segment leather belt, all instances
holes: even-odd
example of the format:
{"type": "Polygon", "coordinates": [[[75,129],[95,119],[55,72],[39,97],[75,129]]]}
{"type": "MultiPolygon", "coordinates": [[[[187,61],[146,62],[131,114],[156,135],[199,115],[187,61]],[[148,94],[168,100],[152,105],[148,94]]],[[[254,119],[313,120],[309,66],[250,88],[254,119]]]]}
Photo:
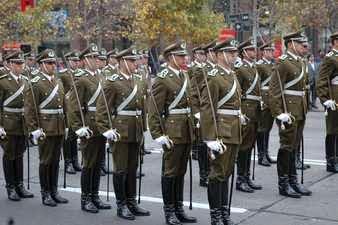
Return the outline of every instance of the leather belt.
{"type": "Polygon", "coordinates": [[[62,114],[64,113],[63,109],[40,109],[39,113],[40,112],[42,114],[62,114]]]}
{"type": "Polygon", "coordinates": [[[305,92],[303,91],[289,90],[285,90],[284,93],[285,95],[300,96],[302,97],[305,96],[305,92]]]}
{"type": "Polygon", "coordinates": [[[191,110],[188,106],[187,108],[179,109],[173,109],[169,110],[169,115],[183,114],[187,114],[191,113],[191,110]]]}
{"type": "Polygon", "coordinates": [[[138,116],[142,115],[142,111],[140,110],[122,110],[118,112],[117,111],[117,115],[130,116],[138,116]]]}
{"type": "Polygon", "coordinates": [[[7,107],[3,107],[3,111],[5,112],[18,113],[23,113],[24,112],[24,108],[15,108],[7,107]]]}
{"type": "Polygon", "coordinates": [[[246,95],[245,98],[246,99],[257,101],[261,101],[262,100],[261,96],[251,95],[246,95]]]}
{"type": "Polygon", "coordinates": [[[217,114],[226,115],[230,115],[237,116],[241,114],[241,110],[237,110],[223,109],[217,109],[217,114]]]}

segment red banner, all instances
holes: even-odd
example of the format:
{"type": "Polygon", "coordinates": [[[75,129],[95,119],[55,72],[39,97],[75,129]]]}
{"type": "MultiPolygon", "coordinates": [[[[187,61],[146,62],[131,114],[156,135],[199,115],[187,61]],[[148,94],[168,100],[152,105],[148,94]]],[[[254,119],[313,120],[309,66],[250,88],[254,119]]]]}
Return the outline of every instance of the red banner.
{"type": "Polygon", "coordinates": [[[236,31],[234,29],[228,28],[222,28],[219,33],[219,38],[218,36],[219,41],[221,41],[225,40],[229,38],[235,38],[236,36],[236,31]]]}
{"type": "Polygon", "coordinates": [[[21,11],[24,12],[25,12],[28,7],[29,7],[33,8],[34,6],[34,0],[21,0],[21,11]]]}

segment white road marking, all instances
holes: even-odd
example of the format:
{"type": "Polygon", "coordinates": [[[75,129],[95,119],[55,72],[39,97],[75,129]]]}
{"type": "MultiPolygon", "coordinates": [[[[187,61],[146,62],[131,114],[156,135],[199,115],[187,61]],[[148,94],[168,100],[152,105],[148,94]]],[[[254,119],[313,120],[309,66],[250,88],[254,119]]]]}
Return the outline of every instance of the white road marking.
{"type": "MultiPolygon", "coordinates": [[[[141,196],[141,200],[143,201],[157,203],[161,203],[162,205],[163,201],[162,198],[158,198],[146,196],[141,196]]],[[[209,205],[204,203],[200,203],[194,202],[192,204],[193,208],[208,209],[209,209],[209,205]]],[[[66,189],[62,188],[60,190],[68,192],[77,193],[81,193],[81,189],[79,188],[67,187],[66,189]]],[[[231,212],[236,213],[240,213],[240,214],[244,213],[248,211],[247,209],[241,208],[231,207],[231,212]]],[[[106,192],[104,191],[99,191],[99,195],[102,196],[106,196],[106,192]]],[[[109,196],[113,198],[115,198],[115,193],[113,192],[109,192],[109,196]]],[[[189,202],[185,201],[183,202],[185,206],[189,206],[189,202]]]]}
{"type": "MultiPolygon", "coordinates": [[[[326,166],[326,161],[324,160],[309,159],[305,159],[304,163],[312,165],[322,166],[326,166]]],[[[151,150],[149,150],[153,153],[158,154],[162,154],[163,152],[162,148],[154,148],[151,150]]],[[[276,160],[278,158],[276,157],[271,156],[272,159],[276,160]]],[[[258,160],[256,156],[256,161],[258,160]]],[[[253,161],[253,156],[252,159],[253,161]]]]}

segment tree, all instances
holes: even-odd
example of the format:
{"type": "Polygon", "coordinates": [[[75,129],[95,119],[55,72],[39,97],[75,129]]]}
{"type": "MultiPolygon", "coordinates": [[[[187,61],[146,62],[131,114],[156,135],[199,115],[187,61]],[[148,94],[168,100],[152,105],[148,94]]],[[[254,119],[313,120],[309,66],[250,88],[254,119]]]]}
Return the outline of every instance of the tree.
{"type": "Polygon", "coordinates": [[[150,46],[159,45],[162,47],[165,42],[170,42],[179,39],[183,39],[192,44],[199,44],[213,39],[217,37],[219,29],[224,25],[224,18],[223,14],[217,14],[210,10],[208,1],[198,0],[168,0],[164,1],[150,0],[133,0],[133,3],[135,11],[135,18],[133,26],[133,33],[131,33],[130,38],[141,44],[150,46]]]}

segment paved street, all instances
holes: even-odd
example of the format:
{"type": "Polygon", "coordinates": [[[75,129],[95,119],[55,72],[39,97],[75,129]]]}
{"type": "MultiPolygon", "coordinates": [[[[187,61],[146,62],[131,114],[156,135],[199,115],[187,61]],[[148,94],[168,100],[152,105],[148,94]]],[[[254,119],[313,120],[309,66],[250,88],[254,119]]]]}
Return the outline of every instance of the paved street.
{"type": "MultiPolygon", "coordinates": [[[[338,187],[338,176],[326,172],[324,160],[324,112],[311,112],[308,116],[304,137],[305,141],[305,156],[307,163],[311,164],[311,169],[305,171],[305,184],[314,192],[312,197],[303,197],[299,200],[285,198],[278,195],[276,167],[267,168],[256,165],[256,182],[262,184],[264,189],[253,194],[247,194],[234,191],[232,217],[236,224],[249,225],[338,225],[338,187]]],[[[18,202],[12,202],[7,199],[2,171],[0,175],[0,225],[7,224],[8,218],[13,218],[16,225],[105,225],[112,224],[116,225],[133,224],[146,225],[144,224],[160,225],[164,224],[160,184],[161,153],[156,145],[148,138],[146,147],[155,151],[151,154],[146,156],[144,167],[146,175],[143,180],[142,193],[142,205],[153,213],[150,217],[137,218],[134,222],[127,222],[117,217],[111,178],[109,187],[110,195],[109,202],[114,206],[112,210],[101,211],[94,215],[82,212],[80,208],[80,173],[67,177],[67,187],[60,192],[69,199],[71,203],[53,208],[42,206],[39,192],[38,165],[37,152],[35,148],[31,150],[31,191],[35,193],[35,198],[18,202]]],[[[198,169],[197,161],[193,161],[193,211],[186,209],[188,213],[198,218],[198,224],[205,225],[210,224],[206,188],[198,187],[198,169]]],[[[274,128],[271,137],[270,147],[272,155],[276,157],[276,151],[278,147],[278,137],[276,128],[274,128]]],[[[107,176],[101,178],[101,197],[106,200],[107,176]]],[[[63,173],[61,169],[59,183],[62,189],[63,173]]],[[[187,187],[185,192],[185,200],[188,201],[189,194],[187,187]]],[[[186,176],[186,186],[189,187],[188,176],[186,176]]],[[[59,166],[63,167],[63,160],[59,166]]]]}

